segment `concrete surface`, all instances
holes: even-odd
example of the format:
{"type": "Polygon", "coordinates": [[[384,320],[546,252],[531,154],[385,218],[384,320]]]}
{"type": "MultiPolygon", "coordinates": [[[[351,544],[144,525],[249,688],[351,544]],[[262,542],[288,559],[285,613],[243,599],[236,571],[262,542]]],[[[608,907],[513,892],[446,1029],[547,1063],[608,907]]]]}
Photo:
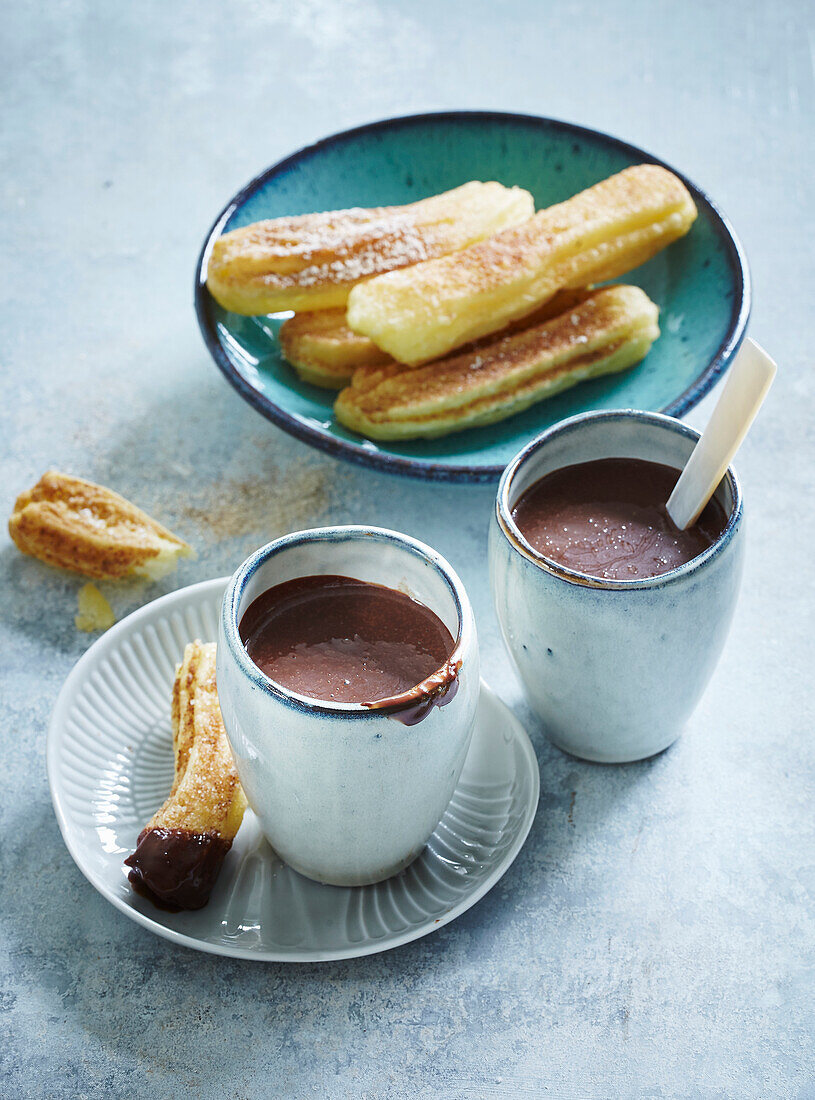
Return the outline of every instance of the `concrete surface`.
{"type": "Polygon", "coordinates": [[[451,559],[474,597],[487,680],[528,720],[498,638],[486,586],[485,535],[491,490],[422,485],[358,470],[318,455],[266,423],[230,390],[202,348],[190,303],[193,266],[201,237],[224,200],[263,165],[327,132],[389,114],[458,106],[514,109],[568,118],[617,133],[682,167],[723,205],[748,248],[756,287],[752,332],[780,361],[781,376],[738,462],[749,507],[750,548],[743,594],[726,655],[684,739],[653,762],[613,769],[580,764],[553,749],[533,730],[542,776],[541,811],[519,861],[486,900],[437,935],[379,957],[316,967],[232,962],[172,947],[124,918],[93,891],[65,853],[51,808],[44,767],[45,726],[59,686],[92,639],[73,628],[78,580],[25,559],[0,535],[3,787],[0,799],[0,1092],[5,1097],[697,1097],[815,1097],[813,888],[815,884],[811,589],[813,416],[811,323],[813,276],[812,6],[807,3],[508,2],[329,0],[105,4],[72,2],[4,5],[2,289],[2,510],[51,463],[113,485],[190,537],[202,553],[162,586],[111,591],[117,615],[171,587],[230,571],[248,550],[280,531],[321,521],[375,521],[423,537],[451,559]]]}

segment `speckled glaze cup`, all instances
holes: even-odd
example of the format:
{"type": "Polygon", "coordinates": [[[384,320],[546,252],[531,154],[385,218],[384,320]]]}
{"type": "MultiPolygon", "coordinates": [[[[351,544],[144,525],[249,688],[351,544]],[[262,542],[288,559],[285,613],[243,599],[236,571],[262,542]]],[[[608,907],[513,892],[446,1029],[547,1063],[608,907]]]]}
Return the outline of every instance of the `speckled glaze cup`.
{"type": "Polygon", "coordinates": [[[245,794],[269,843],[292,868],[317,881],[344,886],[374,883],[397,873],[419,855],[452,798],[471,740],[479,692],[479,663],[474,616],[461,581],[442,557],[420,542],[391,530],[347,525],[290,534],[258,550],[241,565],[228,584],[222,607],[217,656],[217,683],[223,719],[245,794]],[[238,631],[243,613],[255,598],[274,585],[305,575],[343,575],[405,591],[435,612],[456,641],[449,664],[457,668],[454,690],[442,693],[420,721],[408,726],[398,703],[371,709],[363,705],[322,701],[297,694],[269,679],[249,658],[238,631]]]}
{"type": "Polygon", "coordinates": [[[677,738],[705,688],[724,646],[739,590],[743,555],[743,512],[740,488],[733,469],[729,468],[715,495],[729,520],[717,541],[697,558],[659,577],[633,580],[604,580],[577,573],[539,554],[525,539],[510,514],[522,493],[543,476],[563,466],[611,457],[643,459],[682,468],[700,435],[678,420],[656,413],[615,411],[578,414],[536,437],[507,467],[500,481],[489,537],[489,558],[493,597],[504,638],[531,705],[551,740],[566,752],[589,761],[616,763],[640,760],[662,751],[677,738]]]}

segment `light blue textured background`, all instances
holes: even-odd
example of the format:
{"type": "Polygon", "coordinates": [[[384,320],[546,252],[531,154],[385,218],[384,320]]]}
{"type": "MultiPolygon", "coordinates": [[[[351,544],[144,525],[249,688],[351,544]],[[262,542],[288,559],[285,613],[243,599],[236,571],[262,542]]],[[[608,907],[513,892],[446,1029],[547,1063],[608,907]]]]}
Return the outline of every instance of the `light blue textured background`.
{"type": "MultiPolygon", "coordinates": [[[[543,778],[540,811],[526,848],[501,884],[468,914],[432,937],[379,957],[330,965],[287,967],[221,960],[174,947],[134,925],[97,896],[68,858],[51,811],[43,760],[46,723],[61,682],[91,640],[72,626],[79,580],[22,558],[3,535],[0,550],[2,792],[0,796],[0,1092],[5,1097],[637,1097],[815,1097],[814,778],[811,611],[812,484],[813,98],[811,4],[563,0],[559,3],[326,0],[107,4],[3,5],[2,280],[1,510],[50,464],[112,484],[195,542],[200,558],[159,587],[106,588],[119,614],[172,587],[230,571],[250,549],[284,529],[325,521],[373,521],[421,536],[449,558],[472,594],[488,681],[529,720],[498,639],[486,584],[485,537],[491,490],[418,485],[340,465],[281,434],[241,402],[206,357],[191,308],[192,272],[200,240],[223,201],[264,165],[327,132],[389,114],[458,106],[540,112],[610,130],[677,164],[724,206],[746,245],[756,286],[752,333],[778,358],[782,373],[738,461],[749,510],[749,554],[743,595],[723,661],[683,740],[653,762],[613,769],[581,764],[552,749],[532,726],[543,778]]],[[[710,401],[689,418],[703,424],[710,401]]]]}

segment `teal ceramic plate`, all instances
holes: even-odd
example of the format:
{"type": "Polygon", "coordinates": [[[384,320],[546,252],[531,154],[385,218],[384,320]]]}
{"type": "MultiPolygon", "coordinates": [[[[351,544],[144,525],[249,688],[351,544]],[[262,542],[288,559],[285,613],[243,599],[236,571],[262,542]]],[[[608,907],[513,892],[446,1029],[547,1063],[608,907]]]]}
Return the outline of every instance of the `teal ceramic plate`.
{"type": "Polygon", "coordinates": [[[677,171],[698,204],[699,216],[689,234],[623,279],[642,286],[660,308],[661,336],[644,361],[625,373],[584,383],[503,422],[433,440],[395,444],[373,443],[340,426],[332,416],[332,393],[300,381],[281,356],[275,334],[284,316],[247,318],[224,311],[207,292],[204,278],[212,241],[223,232],[265,218],[332,209],[408,203],[477,178],[528,188],[539,208],[558,202],[631,164],[660,161],[640,149],[605,134],[568,123],[540,117],[492,112],[443,112],[381,121],[331,136],[286,158],[259,175],[228,203],[209,231],[199,259],[196,277],[196,308],[201,331],[214,359],[232,385],[255,408],[286,431],[334,455],[386,471],[445,481],[491,481],[497,478],[509,460],[535,435],[563,418],[592,409],[629,408],[683,415],[701,399],[728,365],[744,337],[750,306],[749,276],[744,253],[729,224],[707,196],[677,171]]]}

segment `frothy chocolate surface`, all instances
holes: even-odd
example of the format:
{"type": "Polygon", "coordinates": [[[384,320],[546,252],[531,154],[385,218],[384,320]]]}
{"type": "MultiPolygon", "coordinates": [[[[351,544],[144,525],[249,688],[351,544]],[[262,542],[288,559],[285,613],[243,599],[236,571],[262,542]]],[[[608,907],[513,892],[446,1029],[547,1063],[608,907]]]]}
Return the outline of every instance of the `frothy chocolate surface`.
{"type": "Polygon", "coordinates": [[[661,575],[693,559],[715,542],[727,523],[723,508],[712,499],[696,523],[684,532],[676,528],[664,507],[681,472],[672,467],[638,459],[604,459],[565,467],[544,476],[522,494],[511,514],[526,541],[538,552],[568,568],[601,579],[630,580],[661,575]]]}
{"type": "Polygon", "coordinates": [[[400,591],[343,576],[329,575],[298,578],[272,587],[252,602],[240,622],[240,634],[250,657],[269,678],[299,694],[335,702],[369,703],[399,695],[420,684],[448,662],[456,643],[442,621],[427,607],[400,591]]]}

